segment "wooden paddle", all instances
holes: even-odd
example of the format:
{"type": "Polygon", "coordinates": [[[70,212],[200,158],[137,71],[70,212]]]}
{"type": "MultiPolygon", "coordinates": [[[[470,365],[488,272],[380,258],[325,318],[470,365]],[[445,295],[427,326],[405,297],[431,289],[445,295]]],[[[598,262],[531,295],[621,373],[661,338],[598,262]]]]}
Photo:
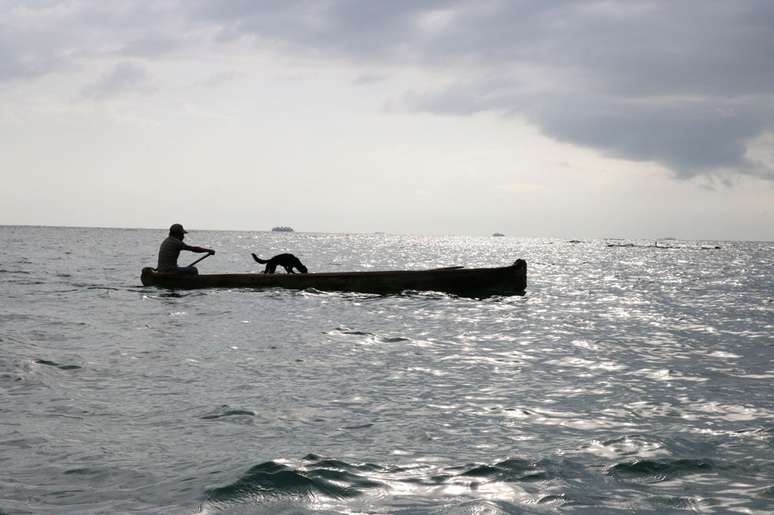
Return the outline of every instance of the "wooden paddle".
{"type": "Polygon", "coordinates": [[[211,255],[213,254],[211,253],[207,253],[206,255],[198,259],[189,265],[187,266],[191,267],[205,259],[211,255]]]}

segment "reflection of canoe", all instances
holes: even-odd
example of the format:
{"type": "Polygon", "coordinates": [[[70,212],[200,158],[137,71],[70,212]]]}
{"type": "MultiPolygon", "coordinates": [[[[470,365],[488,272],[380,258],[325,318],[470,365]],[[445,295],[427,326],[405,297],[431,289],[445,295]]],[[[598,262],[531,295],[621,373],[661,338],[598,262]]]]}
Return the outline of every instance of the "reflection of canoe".
{"type": "Polygon", "coordinates": [[[236,274],[203,274],[195,275],[160,273],[149,267],[143,268],[141,277],[142,285],[184,289],[205,288],[269,288],[314,289],[324,291],[340,291],[381,294],[399,293],[406,290],[421,291],[436,291],[471,297],[520,294],[526,289],[527,264],[520,258],[512,266],[491,268],[477,268],[451,267],[431,270],[405,271],[332,272],[299,274],[268,274],[258,273],[236,274]]]}

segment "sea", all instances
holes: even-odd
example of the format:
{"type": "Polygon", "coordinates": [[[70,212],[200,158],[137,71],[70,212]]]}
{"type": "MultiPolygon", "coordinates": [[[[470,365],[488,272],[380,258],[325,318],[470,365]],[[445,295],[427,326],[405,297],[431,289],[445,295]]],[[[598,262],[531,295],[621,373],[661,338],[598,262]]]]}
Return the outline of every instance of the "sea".
{"type": "MultiPolygon", "coordinates": [[[[140,285],[141,267],[153,266],[165,230],[0,226],[0,514],[284,514],[727,513],[774,513],[774,242],[680,241],[592,240],[382,234],[282,233],[267,231],[191,231],[186,241],[218,251],[197,265],[201,273],[260,272],[250,256],[293,252],[313,271],[389,270],[509,265],[520,258],[528,262],[528,286],[525,295],[478,299],[410,291],[388,296],[312,291],[225,289],[175,291],[140,285]]],[[[182,253],[181,266],[202,255],[182,253]]]]}

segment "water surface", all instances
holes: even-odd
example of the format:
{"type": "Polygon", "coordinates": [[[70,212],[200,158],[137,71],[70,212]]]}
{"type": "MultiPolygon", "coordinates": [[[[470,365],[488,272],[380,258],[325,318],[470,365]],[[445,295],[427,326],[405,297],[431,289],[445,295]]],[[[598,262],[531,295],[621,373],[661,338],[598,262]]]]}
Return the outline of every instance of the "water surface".
{"type": "MultiPolygon", "coordinates": [[[[524,257],[530,266],[526,296],[465,299],[430,292],[386,296],[277,290],[170,291],[140,286],[139,269],[153,264],[163,231],[0,226],[0,513],[160,513],[612,513],[671,512],[768,513],[774,509],[774,313],[774,244],[749,242],[670,242],[676,249],[610,248],[603,242],[504,238],[250,232],[191,232],[187,241],[219,251],[198,266],[203,273],[258,271],[250,252],[266,256],[284,251],[295,252],[312,271],[414,269],[448,266],[502,266],[524,257]]],[[[201,256],[185,255],[184,264],[201,256]]]]}

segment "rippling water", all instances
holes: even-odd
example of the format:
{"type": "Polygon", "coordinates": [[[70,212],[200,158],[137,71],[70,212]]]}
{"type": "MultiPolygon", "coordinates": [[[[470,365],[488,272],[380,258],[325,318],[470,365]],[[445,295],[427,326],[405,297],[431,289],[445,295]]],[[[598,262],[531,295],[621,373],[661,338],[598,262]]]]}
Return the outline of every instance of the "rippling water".
{"type": "Polygon", "coordinates": [[[202,273],[256,271],[249,253],[295,252],[312,271],[427,268],[454,265],[501,266],[523,257],[530,264],[526,296],[475,300],[430,293],[381,296],[311,292],[224,290],[174,292],[139,286],[139,269],[152,264],[164,231],[0,226],[0,513],[157,513],[161,514],[258,513],[586,513],[669,512],[770,513],[774,508],[774,242],[669,242],[680,249],[610,248],[602,241],[567,242],[559,240],[249,232],[192,232],[190,243],[214,247],[219,253],[199,264],[202,273]]]}

